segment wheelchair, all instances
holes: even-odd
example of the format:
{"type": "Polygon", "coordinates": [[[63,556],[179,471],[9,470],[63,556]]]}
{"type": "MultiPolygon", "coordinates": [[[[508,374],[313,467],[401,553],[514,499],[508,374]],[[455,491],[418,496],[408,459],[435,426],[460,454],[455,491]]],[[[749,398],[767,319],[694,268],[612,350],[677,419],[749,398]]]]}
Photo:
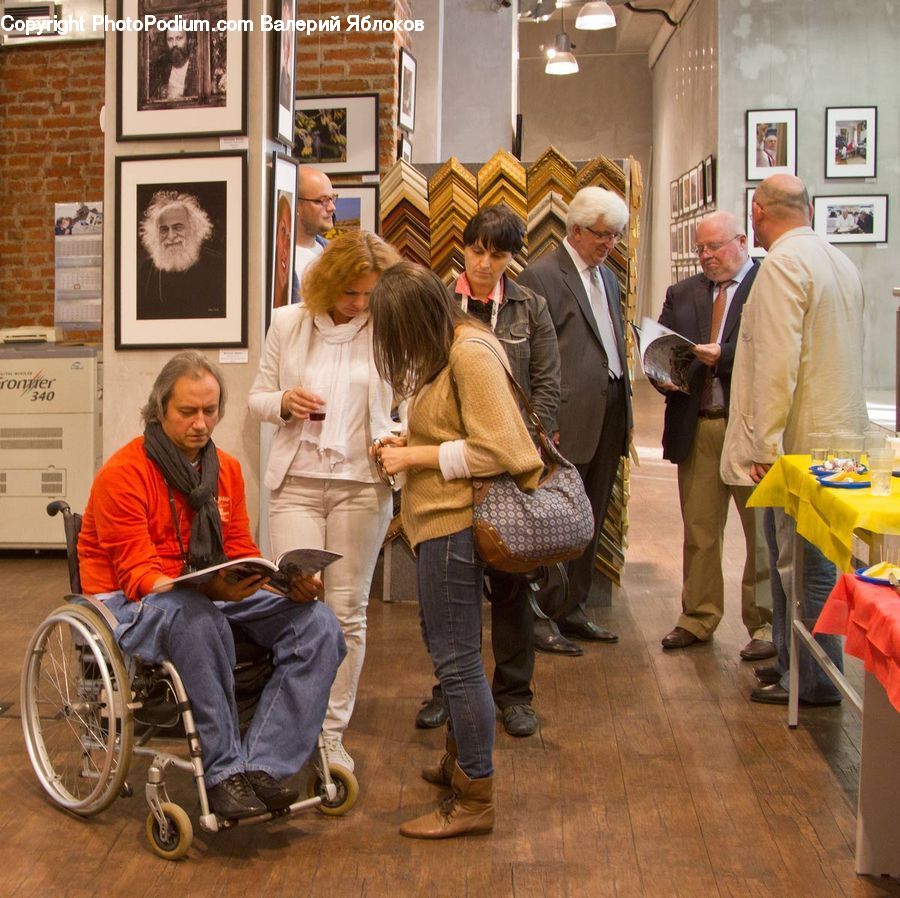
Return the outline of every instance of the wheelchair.
{"type": "MultiPolygon", "coordinates": [[[[193,825],[187,812],[168,797],[165,775],[170,767],[192,774],[198,792],[200,828],[208,833],[282,817],[313,807],[323,814],[337,816],[349,812],[358,797],[358,782],[351,771],[327,762],[321,733],[312,761],[306,796],[287,808],[237,820],[221,818],[209,809],[199,742],[188,697],[175,667],[168,660],[156,666],[124,655],[112,637],[116,619],[100,601],[81,592],[76,548],[82,519],[62,500],[48,504],[48,515],[63,514],[71,595],[44,619],[29,642],[21,677],[21,715],[26,747],[39,782],[55,806],[85,819],[106,810],[117,798],[134,795],[128,776],[133,755],[151,758],[144,793],[150,809],[145,830],[152,851],[169,861],[185,857],[193,841],[193,825]],[[149,741],[162,735],[187,739],[187,758],[148,745],[149,741]]],[[[250,722],[258,697],[272,670],[269,652],[246,639],[235,629],[235,691],[242,731],[250,722]]]]}

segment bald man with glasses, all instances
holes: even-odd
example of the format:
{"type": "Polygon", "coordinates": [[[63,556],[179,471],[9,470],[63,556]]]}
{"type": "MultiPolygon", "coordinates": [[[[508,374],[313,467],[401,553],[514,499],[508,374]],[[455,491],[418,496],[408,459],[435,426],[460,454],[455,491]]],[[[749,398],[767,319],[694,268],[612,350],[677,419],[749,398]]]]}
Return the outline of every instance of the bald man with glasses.
{"type": "Polygon", "coordinates": [[[688,370],[689,393],[680,392],[671,384],[653,383],[666,397],[663,456],[678,466],[679,496],[684,528],[682,612],[674,629],[662,639],[663,650],[681,649],[709,641],[724,614],[723,543],[729,503],[733,499],[744,531],[746,554],[741,591],[742,620],[751,638],[739,655],[750,662],[775,656],[771,633],[772,603],[768,580],[767,551],[758,512],[745,507],[752,488],[725,485],[719,471],[729,405],[731,374],[743,308],[759,266],[749,257],[746,237],[735,216],[722,210],[705,217],[697,226],[695,250],[703,273],[678,282],[668,289],[659,322],[696,343],[693,361],[688,370]]]}
{"type": "Polygon", "coordinates": [[[298,168],[298,186],[296,220],[294,282],[292,294],[292,303],[300,302],[300,288],[304,271],[322,253],[327,242],[323,235],[333,229],[337,196],[328,175],[316,168],[301,164],[298,168]]]}

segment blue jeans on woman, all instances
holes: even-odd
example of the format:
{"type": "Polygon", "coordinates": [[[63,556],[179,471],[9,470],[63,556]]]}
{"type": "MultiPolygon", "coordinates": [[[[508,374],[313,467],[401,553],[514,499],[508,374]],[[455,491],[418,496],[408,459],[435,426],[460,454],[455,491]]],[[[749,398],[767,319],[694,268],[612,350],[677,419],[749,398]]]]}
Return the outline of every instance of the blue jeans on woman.
{"type": "Polygon", "coordinates": [[[238,773],[264,771],[279,781],[297,772],[313,752],[324,719],[329,693],[338,667],[347,651],[336,617],[322,602],[297,603],[263,589],[239,602],[214,602],[194,589],[184,588],[147,595],[141,602],[129,602],[121,592],[100,596],[119,622],[113,635],[124,652],[153,664],[169,659],[179,672],[192,707],[201,746],[207,789],[238,773]],[[274,671],[260,698],[248,732],[241,741],[234,692],[233,668],[236,662],[233,638],[229,622],[237,623],[258,644],[272,651],[274,671]]]}
{"type": "Polygon", "coordinates": [[[492,752],[495,733],[495,706],[485,673],[481,653],[481,618],[484,566],[475,555],[473,530],[468,528],[449,535],[424,541],[417,546],[417,582],[423,633],[448,709],[451,731],[457,745],[459,766],[470,779],[487,777],[493,775],[492,752]]]}

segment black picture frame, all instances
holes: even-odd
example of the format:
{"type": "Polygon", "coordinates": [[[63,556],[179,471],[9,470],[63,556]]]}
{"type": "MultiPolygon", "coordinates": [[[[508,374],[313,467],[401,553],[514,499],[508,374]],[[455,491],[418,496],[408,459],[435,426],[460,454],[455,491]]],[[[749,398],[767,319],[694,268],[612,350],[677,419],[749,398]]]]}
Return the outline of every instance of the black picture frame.
{"type": "MultiPolygon", "coordinates": [[[[294,147],[294,110],[296,78],[296,50],[297,42],[295,29],[293,25],[274,32],[274,108],[274,136],[277,141],[290,148],[294,147]]],[[[296,19],[296,0],[274,0],[276,17],[284,22],[286,15],[292,24],[296,19]]]]}
{"type": "Polygon", "coordinates": [[[715,177],[716,173],[715,160],[713,156],[709,154],[704,161],[704,181],[705,203],[707,208],[715,204],[716,200],[716,192],[715,177]]]}
{"type": "Polygon", "coordinates": [[[377,93],[354,94],[296,95],[294,118],[294,155],[300,165],[309,164],[330,175],[371,174],[378,173],[378,144],[379,98],[377,93]]]}
{"type": "Polygon", "coordinates": [[[397,123],[399,127],[409,133],[414,132],[415,126],[416,85],[417,62],[415,58],[406,48],[401,48],[399,55],[398,96],[398,116],[397,123]]]}
{"type": "Polygon", "coordinates": [[[294,254],[297,198],[297,163],[295,159],[275,150],[272,155],[272,166],[270,200],[269,245],[269,289],[265,325],[267,331],[274,309],[291,304],[292,298],[295,252],[294,254]]]}
{"type": "Polygon", "coordinates": [[[797,165],[797,108],[746,110],[746,181],[760,181],[773,174],[787,174],[796,175],[797,165]]]}
{"type": "Polygon", "coordinates": [[[145,15],[156,15],[159,20],[176,18],[206,23],[202,29],[179,31],[159,27],[118,31],[117,36],[116,132],[118,141],[180,137],[235,136],[247,134],[246,72],[248,36],[246,31],[218,31],[214,26],[219,20],[233,21],[247,18],[247,0],[186,0],[176,10],[155,0],[118,0],[119,21],[144,19],[145,15]],[[183,67],[172,63],[176,53],[187,60],[183,77],[173,76],[172,71],[183,67]],[[180,97],[171,96],[175,90],[181,91],[180,97]]]}
{"type": "Polygon", "coordinates": [[[333,239],[343,233],[354,230],[362,230],[377,234],[380,232],[380,190],[378,184],[342,183],[334,183],[333,186],[337,195],[334,212],[334,228],[325,234],[326,239],[333,239]]]}
{"type": "Polygon", "coordinates": [[[752,222],[752,204],[755,191],[755,187],[746,188],[745,195],[745,212],[746,216],[745,223],[748,254],[753,258],[763,258],[766,254],[766,250],[758,241],[755,235],[752,222]]]}
{"type": "Polygon", "coordinates": [[[116,350],[201,347],[247,347],[247,154],[243,151],[226,152],[120,157],[116,160],[115,197],[115,346],[116,350]]]}
{"type": "Polygon", "coordinates": [[[876,195],[823,195],[814,197],[813,228],[832,244],[861,244],[886,243],[888,239],[888,194],[876,195]]]}
{"type": "Polygon", "coordinates": [[[877,106],[859,106],[855,107],[826,107],[825,124],[825,179],[846,179],[875,178],[877,171],[877,106]]]}

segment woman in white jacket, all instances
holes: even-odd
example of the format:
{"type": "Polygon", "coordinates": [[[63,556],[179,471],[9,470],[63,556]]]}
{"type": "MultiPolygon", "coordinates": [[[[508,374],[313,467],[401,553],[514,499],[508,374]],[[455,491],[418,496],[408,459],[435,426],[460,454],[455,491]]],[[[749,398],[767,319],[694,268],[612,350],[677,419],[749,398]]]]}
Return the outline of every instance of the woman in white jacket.
{"type": "Polygon", "coordinates": [[[324,730],[328,762],[353,770],[354,762],[343,746],[343,734],[351,718],[365,653],[367,600],[374,568],[392,512],[391,489],[382,483],[367,450],[374,440],[391,434],[392,390],[375,371],[368,307],[370,294],[381,273],[400,259],[395,250],[377,236],[364,232],[349,232],[330,242],[321,256],[305,273],[302,286],[303,303],[275,310],[257,376],[250,392],[249,407],[254,416],[277,426],[263,483],[270,490],[269,529],[274,556],[296,547],[321,548],[344,555],[324,572],[325,600],[340,622],[348,651],[331,690],[324,730]]]}

